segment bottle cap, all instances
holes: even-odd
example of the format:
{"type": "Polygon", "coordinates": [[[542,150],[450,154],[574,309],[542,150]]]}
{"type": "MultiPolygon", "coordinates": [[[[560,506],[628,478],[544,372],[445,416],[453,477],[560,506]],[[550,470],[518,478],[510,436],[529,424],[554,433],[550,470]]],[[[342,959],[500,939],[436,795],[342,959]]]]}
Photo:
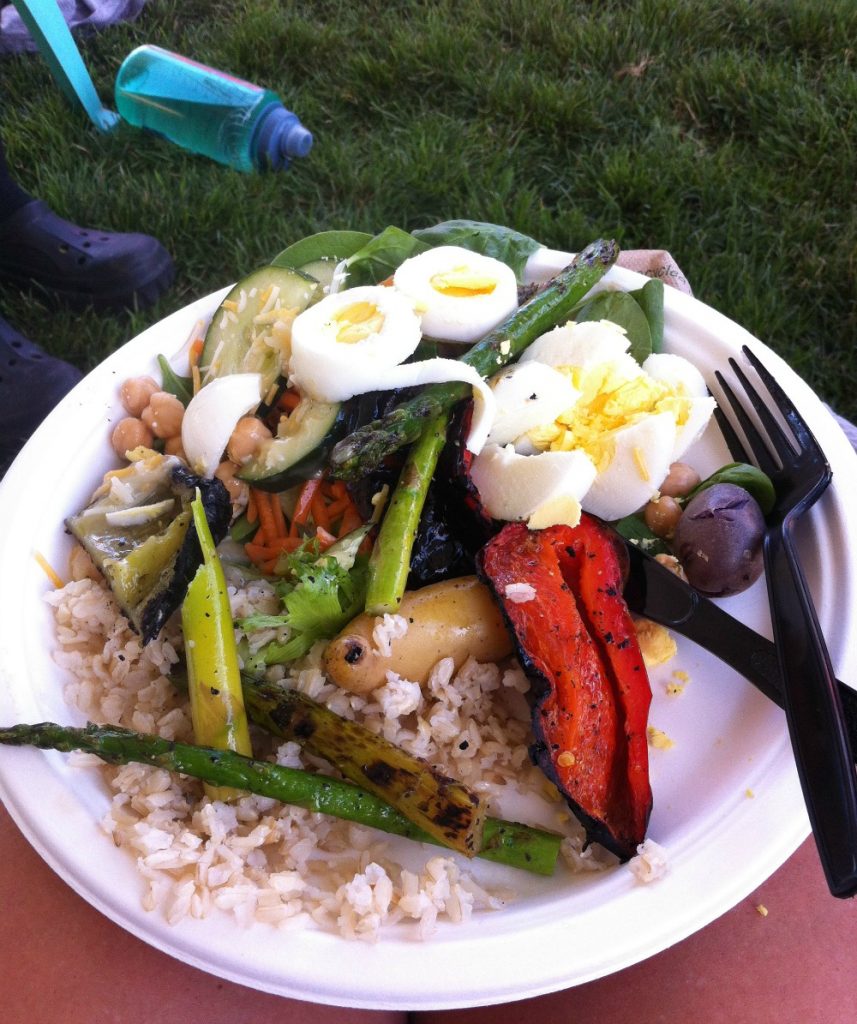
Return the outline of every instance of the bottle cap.
{"type": "Polygon", "coordinates": [[[293,157],[305,157],[309,152],[313,143],[313,136],[301,123],[297,116],[284,108],[281,104],[277,104],[264,116],[259,126],[259,133],[256,151],[263,166],[272,169],[282,169],[288,167],[293,157]]]}

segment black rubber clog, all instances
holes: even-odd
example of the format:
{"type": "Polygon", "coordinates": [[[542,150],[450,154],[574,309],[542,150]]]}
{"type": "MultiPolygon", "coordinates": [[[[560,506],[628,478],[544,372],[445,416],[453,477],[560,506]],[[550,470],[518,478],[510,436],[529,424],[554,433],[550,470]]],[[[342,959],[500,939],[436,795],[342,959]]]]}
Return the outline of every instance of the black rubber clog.
{"type": "Polygon", "coordinates": [[[172,284],[174,269],[171,257],[155,238],[141,233],[115,233],[77,226],[58,216],[41,200],[32,200],[0,223],[0,279],[20,285],[35,284],[73,308],[93,307],[97,310],[132,308],[142,308],[152,304],[172,284]]]}
{"type": "Polygon", "coordinates": [[[82,377],[82,373],[74,366],[48,354],[21,334],[0,316],[0,476],[6,471],[24,443],[45,417],[82,377]]]}

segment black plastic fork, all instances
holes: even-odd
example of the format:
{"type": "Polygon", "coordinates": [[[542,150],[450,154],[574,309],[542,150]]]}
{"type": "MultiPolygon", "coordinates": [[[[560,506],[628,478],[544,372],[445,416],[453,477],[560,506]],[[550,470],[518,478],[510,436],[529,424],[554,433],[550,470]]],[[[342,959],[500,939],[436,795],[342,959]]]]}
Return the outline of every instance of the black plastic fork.
{"type": "Polygon", "coordinates": [[[822,495],[833,476],[825,456],[803,418],[771,374],[747,346],[741,350],[770,397],[765,399],[733,358],[728,362],[756,419],[751,417],[734,389],[718,371],[714,374],[752,453],[751,458],[722,409],[716,409],[717,420],[734,459],[755,464],[772,479],[776,495],[763,544],[766,579],[789,732],[811,825],[829,888],[834,896],[845,898],[857,894],[857,778],[834,673],[792,535],[795,523],[822,495]],[[791,432],[791,438],[768,406],[771,400],[791,432]]]}

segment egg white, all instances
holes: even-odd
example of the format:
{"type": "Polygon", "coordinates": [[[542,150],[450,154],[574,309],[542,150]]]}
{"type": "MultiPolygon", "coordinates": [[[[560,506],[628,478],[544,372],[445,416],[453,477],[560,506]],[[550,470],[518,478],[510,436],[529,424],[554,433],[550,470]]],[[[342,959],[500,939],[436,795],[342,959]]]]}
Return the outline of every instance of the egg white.
{"type": "Polygon", "coordinates": [[[545,452],[530,456],[519,455],[512,446],[487,444],[471,463],[471,479],[476,486],[485,511],[494,518],[506,521],[529,521],[535,529],[562,522],[573,527],[579,521],[582,497],[591,487],[596,471],[593,462],[583,452],[545,452]]]}
{"type": "Polygon", "coordinates": [[[686,359],[675,354],[665,353],[653,353],[642,364],[643,370],[655,379],[665,382],[680,394],[689,396],[689,409],[686,421],[677,424],[676,436],[671,461],[678,461],[692,444],[699,438],[711,417],[716,404],[714,398],[709,395],[705,381],[699,370],[686,359]]]}
{"type": "Polygon", "coordinates": [[[231,374],[215,379],[201,388],[188,404],[182,420],[181,433],[182,446],[192,469],[202,477],[212,477],[220,462],[225,449],[239,419],[256,409],[261,400],[262,375],[256,373],[231,374]]]}
{"type": "Polygon", "coordinates": [[[329,402],[342,401],[364,392],[392,387],[385,381],[389,370],[406,360],[417,347],[421,338],[420,319],[408,298],[389,287],[367,286],[343,291],[326,297],[297,316],[292,327],[289,379],[302,393],[315,400],[329,402]]]}
{"type": "Polygon", "coordinates": [[[549,422],[575,404],[580,394],[572,385],[567,376],[542,363],[529,362],[515,364],[501,371],[491,379],[490,384],[496,403],[496,409],[493,423],[487,439],[489,443],[503,445],[516,441],[519,437],[540,424],[549,422]]]}
{"type": "Polygon", "coordinates": [[[613,451],[606,465],[599,467],[591,487],[581,499],[584,511],[607,520],[617,520],[636,511],[653,497],[667,474],[671,463],[676,434],[675,419],[671,413],[665,412],[648,416],[613,432],[605,440],[613,451]]]}
{"type": "MultiPolygon", "coordinates": [[[[548,404],[534,403],[536,410],[527,410],[522,391],[511,371],[496,376],[508,386],[510,407],[515,397],[522,407],[517,421],[513,409],[506,410],[507,397],[495,386],[495,393],[502,416],[498,427],[489,434],[489,442],[504,443],[511,439],[518,456],[532,462],[546,455],[579,454],[587,457],[596,468],[590,487],[580,495],[583,510],[605,519],[617,520],[638,510],[656,495],[671,466],[701,434],[715,407],[699,371],[683,357],[661,353],[650,356],[642,367],[628,354],[629,342],[624,329],[609,321],[567,323],[546,333],[527,349],[515,370],[522,374],[538,366],[553,367],[579,397],[564,407],[547,415],[537,424],[529,413],[547,411],[548,404]],[[517,423],[528,424],[518,437],[510,437],[517,423]]],[[[529,499],[528,494],[501,501],[491,498],[496,507],[518,512],[529,499]]],[[[517,470],[510,486],[527,489],[531,482],[523,470],[517,470]]],[[[542,525],[541,518],[528,513],[531,523],[542,525]]],[[[550,497],[539,491],[539,497],[550,504],[550,497]]],[[[539,471],[532,469],[534,479],[539,479],[539,471]]],[[[566,514],[560,507],[557,516],[566,514]]]]}
{"type": "Polygon", "coordinates": [[[523,363],[533,361],[556,367],[574,367],[584,374],[596,365],[609,364],[615,368],[613,372],[628,379],[640,374],[641,367],[628,353],[630,343],[624,328],[610,321],[601,321],[570,322],[555,328],[543,335],[525,350],[519,361],[523,363]]]}
{"type": "Polygon", "coordinates": [[[411,299],[421,315],[423,333],[431,338],[470,344],[478,340],[514,312],[518,304],[517,281],[511,268],[499,260],[456,246],[440,246],[426,251],[403,262],[395,272],[393,279],[394,288],[411,299]]]}

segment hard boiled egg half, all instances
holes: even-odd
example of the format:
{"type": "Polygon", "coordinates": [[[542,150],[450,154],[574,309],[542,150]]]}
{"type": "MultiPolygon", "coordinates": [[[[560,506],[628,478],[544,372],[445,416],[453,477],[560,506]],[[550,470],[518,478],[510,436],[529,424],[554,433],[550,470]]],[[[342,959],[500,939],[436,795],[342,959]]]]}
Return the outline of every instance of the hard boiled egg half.
{"type": "Polygon", "coordinates": [[[478,340],[514,312],[518,304],[517,282],[513,270],[501,261],[457,246],[439,246],[404,261],[395,272],[393,279],[394,288],[411,299],[421,316],[423,333],[431,338],[469,344],[478,340]]]}
{"type": "MultiPolygon", "coordinates": [[[[513,439],[495,424],[487,446],[473,462],[473,476],[488,513],[494,517],[525,520],[535,527],[562,521],[575,526],[581,509],[607,520],[616,520],[636,511],[656,494],[672,463],[680,458],[706,426],[715,405],[699,372],[689,361],[672,354],[653,354],[640,366],[628,353],[629,343],[622,328],[608,321],[565,324],[545,334],[524,353],[517,369],[520,374],[538,366],[566,379],[572,400],[557,412],[558,385],[546,376],[542,392],[532,391],[526,404],[525,429],[513,439]],[[533,486],[541,477],[534,466],[547,454],[568,460],[551,467],[563,482],[561,489],[533,486]],[[514,510],[494,497],[505,490],[518,495],[514,510]],[[497,453],[498,446],[511,440],[518,460],[497,453]],[[588,483],[580,468],[582,458],[593,468],[588,483]]],[[[510,384],[500,373],[491,383],[499,392],[510,384]]]]}
{"type": "Polygon", "coordinates": [[[413,300],[390,286],[366,286],[334,293],[300,313],[293,323],[289,367],[289,381],[307,398],[327,403],[343,401],[366,392],[457,381],[470,384],[474,392],[474,415],[467,445],[473,453],[481,449],[493,418],[494,400],[491,390],[475,369],[457,360],[438,358],[410,363],[404,362],[417,348],[423,333],[421,318],[415,310],[413,300]]]}
{"type": "Polygon", "coordinates": [[[365,286],[332,294],[300,313],[293,323],[289,374],[292,384],[310,398],[328,402],[345,400],[357,394],[388,386],[383,383],[386,371],[407,359],[415,350],[421,339],[421,323],[411,300],[392,289],[378,286],[365,286]]]}

